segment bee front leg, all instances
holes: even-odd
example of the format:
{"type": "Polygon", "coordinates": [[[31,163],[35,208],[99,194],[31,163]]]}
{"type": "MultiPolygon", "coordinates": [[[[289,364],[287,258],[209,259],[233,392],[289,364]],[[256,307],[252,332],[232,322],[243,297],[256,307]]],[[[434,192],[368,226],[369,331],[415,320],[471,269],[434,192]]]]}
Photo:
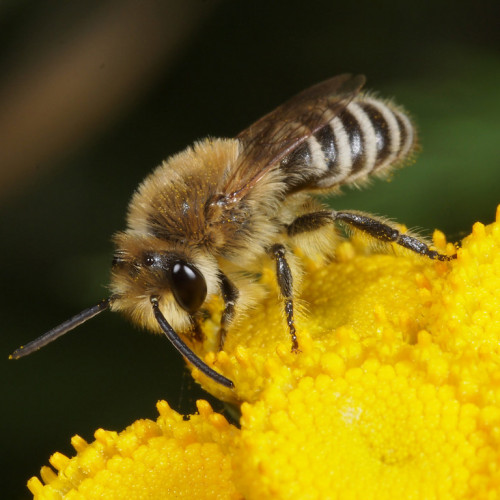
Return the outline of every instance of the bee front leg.
{"type": "Polygon", "coordinates": [[[285,302],[285,312],[292,342],[292,352],[297,352],[299,349],[294,321],[293,294],[293,279],[291,271],[285,256],[286,251],[284,246],[280,244],[276,244],[269,248],[269,253],[276,263],[276,267],[277,281],[282,295],[285,302]]]}
{"type": "Polygon", "coordinates": [[[192,317],[192,327],[191,332],[192,336],[196,342],[201,343],[203,342],[204,338],[204,336],[202,328],[200,324],[200,321],[198,317],[192,317]]]}
{"type": "Polygon", "coordinates": [[[223,349],[228,328],[234,317],[235,305],[240,293],[236,287],[222,271],[219,271],[220,285],[221,294],[224,302],[224,310],[222,314],[219,332],[219,350],[223,349]]]}

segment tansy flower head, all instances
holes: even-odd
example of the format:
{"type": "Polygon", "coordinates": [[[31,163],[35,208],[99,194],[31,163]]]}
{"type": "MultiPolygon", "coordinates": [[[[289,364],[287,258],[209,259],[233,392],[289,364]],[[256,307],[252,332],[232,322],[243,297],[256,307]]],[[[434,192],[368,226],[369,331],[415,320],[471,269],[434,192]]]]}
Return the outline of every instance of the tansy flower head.
{"type": "MultiPolygon", "coordinates": [[[[72,440],[78,454],[72,460],[55,453],[50,462],[59,472],[42,468],[43,484],[35,477],[28,484],[36,498],[194,498],[423,498],[496,498],[500,489],[500,246],[500,206],[496,222],[488,226],[477,223],[458,251],[457,261],[437,262],[395,250],[389,254],[371,253],[362,240],[354,238],[339,245],[335,260],[325,265],[303,258],[306,273],[300,299],[302,310],[296,321],[301,352],[293,355],[280,303],[273,293],[228,335],[223,353],[205,353],[205,360],[236,383],[232,392],[208,380],[195,370],[194,375],[215,395],[241,405],[241,428],[236,428],[210,409],[206,402],[198,402],[199,413],[186,421],[161,401],[158,406],[160,416],[157,421],[138,421],[120,434],[99,430],[94,443],[88,445],[80,437],[72,440]]],[[[438,231],[433,239],[440,252],[455,252],[438,231]]],[[[208,338],[217,329],[210,319],[204,327],[208,338]]],[[[273,276],[265,270],[262,279],[274,287],[273,276]]]]}

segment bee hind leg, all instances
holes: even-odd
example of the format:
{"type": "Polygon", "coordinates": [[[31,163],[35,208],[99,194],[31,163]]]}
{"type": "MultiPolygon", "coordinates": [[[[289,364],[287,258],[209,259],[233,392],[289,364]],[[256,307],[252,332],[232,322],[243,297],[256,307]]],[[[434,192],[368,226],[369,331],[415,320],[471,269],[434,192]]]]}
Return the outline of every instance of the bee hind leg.
{"type": "Polygon", "coordinates": [[[402,233],[396,228],[384,221],[371,216],[353,211],[322,211],[303,215],[294,220],[288,227],[288,235],[293,236],[302,232],[315,230],[329,222],[340,222],[362,231],[368,235],[380,241],[387,242],[393,242],[416,253],[432,259],[443,261],[447,261],[455,259],[456,255],[448,256],[431,249],[425,242],[414,236],[408,234],[402,233]]]}
{"type": "Polygon", "coordinates": [[[298,352],[299,348],[294,321],[293,292],[293,279],[291,271],[285,256],[286,250],[284,246],[280,244],[274,244],[268,251],[270,255],[276,263],[276,270],[278,286],[285,302],[285,312],[292,342],[292,352],[298,352]]]}
{"type": "Polygon", "coordinates": [[[336,221],[340,221],[362,231],[376,239],[385,242],[393,242],[416,253],[435,260],[448,261],[455,259],[456,255],[449,256],[430,249],[427,243],[416,237],[409,234],[401,233],[398,229],[387,223],[374,217],[350,211],[332,211],[332,218],[336,221]]]}

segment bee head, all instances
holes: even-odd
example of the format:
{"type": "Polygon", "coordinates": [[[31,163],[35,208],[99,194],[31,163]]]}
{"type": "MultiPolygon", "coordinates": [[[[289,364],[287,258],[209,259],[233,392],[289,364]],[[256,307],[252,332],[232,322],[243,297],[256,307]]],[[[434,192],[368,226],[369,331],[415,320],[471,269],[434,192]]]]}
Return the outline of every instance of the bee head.
{"type": "Polygon", "coordinates": [[[203,253],[200,249],[180,244],[166,243],[154,237],[127,232],[115,235],[117,246],[112,266],[111,296],[88,308],[52,329],[33,341],[13,352],[10,358],[18,359],[32,353],[104,311],[108,309],[123,312],[140,326],[165,334],[176,349],[191,363],[207,376],[226,387],[234,388],[233,382],[211,368],[194,353],[182,340],[175,331],[188,330],[191,325],[191,316],[200,309],[207,296],[216,293],[218,289],[218,267],[214,258],[203,253]]]}
{"type": "Polygon", "coordinates": [[[138,235],[131,232],[126,232],[115,235],[116,249],[112,265],[111,288],[113,300],[110,309],[122,312],[139,325],[159,332],[159,327],[151,307],[151,298],[157,298],[159,307],[167,319],[175,329],[183,330],[189,327],[191,322],[190,317],[200,309],[207,296],[217,292],[217,265],[215,259],[199,250],[180,243],[165,242],[155,237],[138,235]]]}

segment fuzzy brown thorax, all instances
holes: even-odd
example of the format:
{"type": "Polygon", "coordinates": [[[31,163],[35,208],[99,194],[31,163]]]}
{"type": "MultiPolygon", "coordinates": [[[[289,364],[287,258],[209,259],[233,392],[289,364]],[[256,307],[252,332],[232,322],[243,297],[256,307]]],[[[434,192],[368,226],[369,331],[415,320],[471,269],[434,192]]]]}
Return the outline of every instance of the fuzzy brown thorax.
{"type": "MultiPolygon", "coordinates": [[[[240,153],[240,144],[238,140],[206,139],[165,161],[146,178],[132,198],[128,213],[128,232],[140,233],[156,237],[170,244],[174,242],[191,247],[202,248],[217,256],[222,255],[227,258],[247,243],[246,238],[255,237],[255,224],[259,225],[257,233],[266,232],[261,226],[272,214],[276,209],[276,201],[270,207],[261,201],[266,195],[266,186],[269,182],[263,184],[237,203],[226,202],[225,198],[229,194],[226,178],[238,161],[240,153]]],[[[273,192],[272,200],[277,195],[273,192]]]]}
{"type": "Polygon", "coordinates": [[[123,312],[135,322],[157,331],[159,326],[153,317],[149,301],[151,296],[160,296],[164,313],[175,328],[187,329],[191,323],[189,316],[173,299],[169,279],[169,263],[178,260],[191,263],[203,274],[207,287],[207,296],[218,293],[218,269],[225,266],[220,262],[232,262],[237,266],[254,261],[262,255],[278,231],[275,214],[278,207],[275,193],[279,177],[270,175],[268,183],[262,183],[246,197],[236,202],[229,199],[226,182],[227,173],[231,171],[240,153],[239,140],[206,139],[165,161],[145,179],[133,196],[129,206],[126,230],[113,236],[116,248],[111,280],[111,291],[115,298],[112,308],[123,312]],[[154,255],[166,265],[148,266],[145,261],[154,255]],[[266,202],[272,192],[271,203],[266,202]]]}

